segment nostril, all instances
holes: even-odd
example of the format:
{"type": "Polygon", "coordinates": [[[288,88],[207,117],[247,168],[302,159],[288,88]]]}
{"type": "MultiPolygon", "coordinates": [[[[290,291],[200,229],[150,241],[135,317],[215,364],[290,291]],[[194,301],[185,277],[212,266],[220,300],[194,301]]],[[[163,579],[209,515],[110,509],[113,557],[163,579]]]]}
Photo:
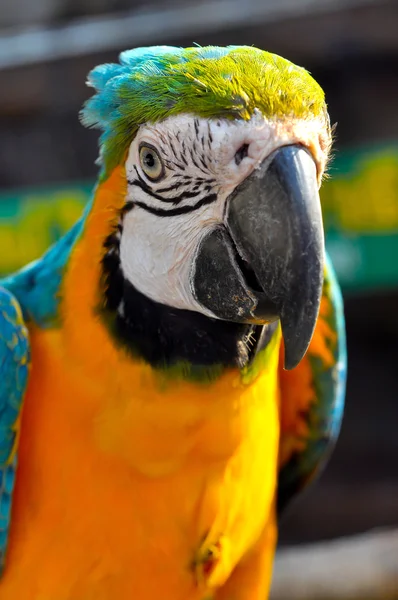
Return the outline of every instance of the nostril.
{"type": "Polygon", "coordinates": [[[247,144],[243,144],[238,150],[235,155],[235,161],[238,166],[242,161],[242,160],[248,156],[248,151],[249,145],[247,144]]]}

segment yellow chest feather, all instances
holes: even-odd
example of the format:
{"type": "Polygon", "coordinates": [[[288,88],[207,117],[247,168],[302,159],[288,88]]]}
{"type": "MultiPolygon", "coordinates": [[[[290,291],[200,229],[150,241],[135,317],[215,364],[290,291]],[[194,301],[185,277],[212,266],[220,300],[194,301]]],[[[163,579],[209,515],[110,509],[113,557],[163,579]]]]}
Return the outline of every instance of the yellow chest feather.
{"type": "Polygon", "coordinates": [[[203,600],[212,596],[212,591],[223,584],[242,557],[249,552],[273,517],[279,433],[277,381],[278,339],[264,369],[254,383],[246,386],[238,371],[231,371],[210,385],[167,380],[158,376],[150,367],[134,361],[115,347],[106,328],[99,321],[94,310],[100,301],[99,288],[103,244],[124,201],[126,180],[120,167],[97,190],[94,207],[85,226],[85,233],[74,250],[64,279],[61,310],[62,326],[59,330],[31,331],[33,366],[22,419],[17,483],[14,497],[12,529],[6,570],[0,582],[0,600],[132,600],[203,600]]]}
{"type": "Polygon", "coordinates": [[[33,333],[34,365],[22,423],[20,458],[8,568],[0,587],[4,600],[23,596],[28,600],[105,600],[135,597],[145,600],[161,597],[168,600],[200,600],[226,580],[235,566],[259,538],[272,511],[275,493],[279,427],[276,381],[276,351],[262,375],[252,385],[243,385],[238,372],[231,372],[212,385],[159,381],[150,369],[142,365],[131,368],[128,378],[120,373],[98,372],[96,379],[90,378],[83,362],[66,362],[61,330],[33,333]],[[23,587],[23,578],[37,582],[28,593],[23,587]]]}

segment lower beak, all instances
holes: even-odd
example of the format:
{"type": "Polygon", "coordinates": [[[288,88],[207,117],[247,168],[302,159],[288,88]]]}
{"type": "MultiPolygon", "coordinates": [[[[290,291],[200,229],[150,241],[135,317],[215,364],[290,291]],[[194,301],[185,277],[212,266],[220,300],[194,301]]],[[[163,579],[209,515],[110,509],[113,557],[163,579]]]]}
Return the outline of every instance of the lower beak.
{"type": "Polygon", "coordinates": [[[318,315],[323,282],[324,252],[324,237],[315,163],[309,152],[301,146],[292,145],[280,148],[264,161],[245,181],[240,184],[229,198],[225,226],[216,228],[205,237],[198,252],[194,282],[194,288],[197,300],[219,318],[239,322],[266,323],[280,318],[285,350],[285,369],[292,369],[301,361],[311,340],[318,315]],[[216,280],[218,285],[217,293],[213,293],[216,280]]]}

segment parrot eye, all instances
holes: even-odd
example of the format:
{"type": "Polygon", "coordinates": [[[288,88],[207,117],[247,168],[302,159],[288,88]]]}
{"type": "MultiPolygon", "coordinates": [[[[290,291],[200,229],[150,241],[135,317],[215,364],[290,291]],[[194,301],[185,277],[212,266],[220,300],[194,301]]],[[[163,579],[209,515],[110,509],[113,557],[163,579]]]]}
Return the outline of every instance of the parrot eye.
{"type": "Polygon", "coordinates": [[[142,144],[139,149],[139,155],[141,167],[146,176],[153,182],[159,181],[164,175],[165,171],[163,163],[156,149],[152,146],[147,144],[142,144]]]}

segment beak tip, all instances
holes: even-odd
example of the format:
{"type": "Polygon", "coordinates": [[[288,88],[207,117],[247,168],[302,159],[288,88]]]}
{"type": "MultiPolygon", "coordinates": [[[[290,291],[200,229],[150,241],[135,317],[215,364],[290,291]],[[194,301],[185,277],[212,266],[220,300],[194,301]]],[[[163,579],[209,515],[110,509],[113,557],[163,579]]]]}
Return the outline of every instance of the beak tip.
{"type": "Polygon", "coordinates": [[[304,356],[300,357],[295,356],[291,356],[285,352],[284,363],[284,370],[288,371],[292,370],[296,367],[298,366],[304,356]]]}
{"type": "Polygon", "coordinates": [[[308,318],[305,323],[301,323],[301,326],[297,326],[293,327],[285,318],[281,318],[282,331],[284,342],[284,370],[292,370],[297,367],[307,353],[313,334],[315,327],[317,312],[312,317],[314,318],[308,318]]]}

